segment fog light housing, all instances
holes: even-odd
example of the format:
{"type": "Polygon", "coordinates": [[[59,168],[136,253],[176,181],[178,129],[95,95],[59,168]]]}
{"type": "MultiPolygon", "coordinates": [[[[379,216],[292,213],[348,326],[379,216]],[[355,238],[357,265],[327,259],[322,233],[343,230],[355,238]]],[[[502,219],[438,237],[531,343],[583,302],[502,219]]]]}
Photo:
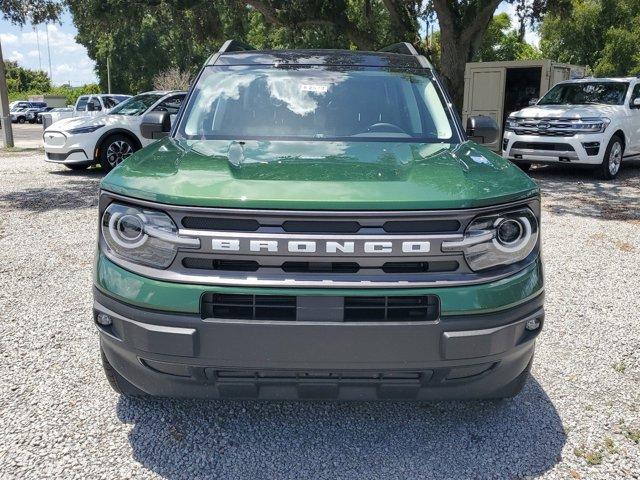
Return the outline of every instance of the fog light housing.
{"type": "Polygon", "coordinates": [[[98,313],[96,317],[96,321],[99,325],[104,326],[108,326],[112,325],[112,320],[111,318],[108,314],[100,312],[102,313],[98,313]]]}
{"type": "Polygon", "coordinates": [[[539,318],[528,319],[525,325],[525,329],[529,331],[534,331],[539,329],[541,325],[541,322],[539,318]]]}

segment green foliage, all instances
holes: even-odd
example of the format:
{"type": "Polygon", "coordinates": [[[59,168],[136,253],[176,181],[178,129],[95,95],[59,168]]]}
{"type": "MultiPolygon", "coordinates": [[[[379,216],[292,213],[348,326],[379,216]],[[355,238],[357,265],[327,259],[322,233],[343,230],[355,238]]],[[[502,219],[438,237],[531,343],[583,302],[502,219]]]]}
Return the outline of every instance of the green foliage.
{"type": "Polygon", "coordinates": [[[517,30],[511,30],[511,20],[507,13],[501,13],[493,17],[483,38],[481,46],[474,59],[476,61],[500,61],[523,60],[537,59],[542,58],[540,51],[535,47],[520,39],[519,34],[517,30]]]}
{"type": "Polygon", "coordinates": [[[48,91],[51,86],[49,76],[43,71],[32,70],[21,67],[14,61],[4,61],[8,90],[10,92],[20,92],[30,90],[48,91]]]}
{"type": "Polygon", "coordinates": [[[541,27],[541,49],[544,56],[559,61],[590,66],[597,76],[617,76],[634,75],[640,73],[640,10],[640,0],[573,0],[571,13],[565,19],[553,14],[548,15],[541,27]]]}
{"type": "Polygon", "coordinates": [[[95,93],[101,93],[100,85],[94,84],[88,84],[80,87],[71,87],[66,85],[50,88],[45,90],[41,89],[33,89],[21,91],[10,91],[9,96],[9,101],[20,100],[26,100],[31,96],[41,95],[46,94],[50,95],[65,96],[67,105],[73,105],[79,96],[95,93]]]}

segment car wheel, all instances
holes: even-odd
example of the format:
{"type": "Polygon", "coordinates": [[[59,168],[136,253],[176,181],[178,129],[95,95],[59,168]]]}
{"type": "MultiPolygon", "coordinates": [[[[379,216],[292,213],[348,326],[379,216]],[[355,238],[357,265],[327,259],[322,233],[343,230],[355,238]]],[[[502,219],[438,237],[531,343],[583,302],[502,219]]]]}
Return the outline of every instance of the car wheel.
{"type": "Polygon", "coordinates": [[[100,147],[100,163],[103,169],[108,172],[114,168],[136,151],[137,149],[133,141],[128,136],[117,134],[110,136],[103,141],[100,147]]]}
{"type": "Polygon", "coordinates": [[[64,166],[68,168],[69,169],[75,171],[82,171],[87,169],[88,167],[88,165],[78,164],[68,164],[64,166]]]}
{"type": "Polygon", "coordinates": [[[606,149],[602,163],[597,169],[598,176],[603,179],[608,180],[614,179],[620,171],[624,152],[624,148],[622,140],[619,135],[614,135],[611,139],[606,149]]]}
{"type": "Polygon", "coordinates": [[[22,117],[18,119],[18,123],[23,124],[25,123],[25,118],[22,118],[22,117]]]}
{"type": "Polygon", "coordinates": [[[100,349],[103,368],[107,379],[110,385],[115,392],[121,395],[128,396],[134,396],[139,397],[148,396],[146,393],[136,387],[118,373],[111,365],[107,359],[102,348],[100,349]]]}

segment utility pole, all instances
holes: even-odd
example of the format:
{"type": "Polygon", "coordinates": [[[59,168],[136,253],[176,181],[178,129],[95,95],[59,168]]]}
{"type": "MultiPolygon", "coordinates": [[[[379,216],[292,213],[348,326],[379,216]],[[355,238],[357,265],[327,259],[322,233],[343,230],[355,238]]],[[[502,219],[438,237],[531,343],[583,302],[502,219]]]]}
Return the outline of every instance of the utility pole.
{"type": "Polygon", "coordinates": [[[39,40],[39,35],[38,26],[36,25],[34,25],[34,29],[36,33],[37,45],[38,50],[39,70],[42,71],[41,56],[39,40]]]}
{"type": "Polygon", "coordinates": [[[2,47],[0,41],[0,125],[4,142],[4,147],[13,147],[14,145],[11,120],[9,113],[9,109],[8,90],[6,80],[4,62],[2,52],[2,47]]]}
{"type": "Polygon", "coordinates": [[[107,81],[108,91],[107,93],[111,94],[111,85],[110,66],[110,56],[108,56],[107,59],[107,81]]]}
{"type": "Polygon", "coordinates": [[[48,28],[48,23],[45,23],[46,30],[47,50],[48,54],[49,74],[50,81],[53,83],[52,73],[51,62],[51,58],[49,41],[48,28]]]}

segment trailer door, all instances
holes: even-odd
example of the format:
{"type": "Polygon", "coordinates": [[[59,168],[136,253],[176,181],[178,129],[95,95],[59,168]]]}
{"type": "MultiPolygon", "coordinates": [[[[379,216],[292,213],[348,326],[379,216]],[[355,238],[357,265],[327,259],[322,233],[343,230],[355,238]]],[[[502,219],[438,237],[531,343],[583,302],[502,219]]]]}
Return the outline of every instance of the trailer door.
{"type": "MultiPolygon", "coordinates": [[[[465,81],[465,99],[463,111],[463,120],[466,126],[467,117],[482,115],[492,117],[502,129],[502,122],[504,102],[505,68],[499,67],[479,67],[470,70],[465,81]]],[[[499,136],[495,143],[485,145],[486,147],[496,151],[500,149],[501,136],[499,136]]]]}

